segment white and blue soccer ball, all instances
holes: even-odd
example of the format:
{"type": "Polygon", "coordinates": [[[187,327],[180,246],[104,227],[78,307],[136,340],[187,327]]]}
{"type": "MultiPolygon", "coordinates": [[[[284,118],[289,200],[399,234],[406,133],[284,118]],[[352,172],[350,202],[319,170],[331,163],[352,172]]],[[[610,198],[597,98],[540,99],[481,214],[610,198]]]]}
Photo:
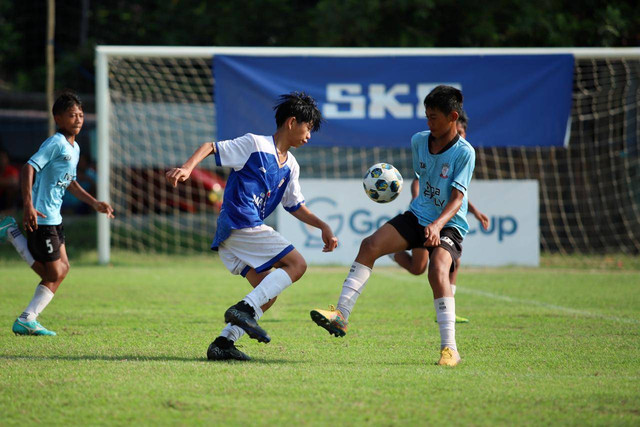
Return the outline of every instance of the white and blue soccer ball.
{"type": "Polygon", "coordinates": [[[387,203],[396,199],[402,190],[403,183],[403,179],[400,173],[393,165],[386,163],[377,163],[370,167],[365,174],[363,181],[364,190],[370,199],[378,203],[387,203]]]}

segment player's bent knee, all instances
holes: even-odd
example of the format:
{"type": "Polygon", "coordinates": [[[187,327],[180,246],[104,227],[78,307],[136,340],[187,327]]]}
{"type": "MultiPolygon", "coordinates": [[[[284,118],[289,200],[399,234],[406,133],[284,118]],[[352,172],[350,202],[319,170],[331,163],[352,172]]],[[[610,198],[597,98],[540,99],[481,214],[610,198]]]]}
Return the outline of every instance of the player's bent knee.
{"type": "Polygon", "coordinates": [[[378,257],[383,255],[383,245],[374,236],[370,236],[362,240],[360,247],[360,254],[361,254],[377,258],[378,257]]]}
{"type": "Polygon", "coordinates": [[[422,275],[426,270],[426,265],[422,266],[411,266],[411,268],[409,270],[410,273],[414,275],[422,275]]]}

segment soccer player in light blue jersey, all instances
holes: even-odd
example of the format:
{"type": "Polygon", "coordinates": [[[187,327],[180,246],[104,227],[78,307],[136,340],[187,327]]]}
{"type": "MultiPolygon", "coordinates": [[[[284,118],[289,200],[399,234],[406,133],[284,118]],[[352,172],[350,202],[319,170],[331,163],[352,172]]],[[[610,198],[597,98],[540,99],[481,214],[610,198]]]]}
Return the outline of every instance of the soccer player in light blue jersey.
{"type": "Polygon", "coordinates": [[[113,209],[108,203],[98,201],[81,187],[75,180],[80,150],[76,138],[83,125],[84,115],[81,102],[75,94],[67,91],[60,95],[53,104],[52,112],[59,131],[47,139],[23,167],[21,173],[21,188],[24,206],[23,224],[27,234],[27,239],[22,236],[13,219],[4,218],[2,225],[9,225],[1,232],[7,234],[18,251],[42,280],[37,286],[32,300],[13,324],[12,331],[17,335],[56,335],[55,332],[46,329],[38,322],[37,317],[51,301],[55,293],[69,271],[70,267],[66,251],[64,233],[60,211],[63,195],[67,189],[80,200],[92,206],[95,210],[113,218],[113,209]]]}
{"type": "Polygon", "coordinates": [[[327,310],[311,310],[312,320],[335,336],[345,336],[347,329],[349,316],[371,273],[375,261],[382,256],[424,246],[429,252],[428,278],[432,289],[441,339],[439,365],[456,366],[460,360],[455,337],[455,302],[450,284],[449,274],[462,253],[462,240],[468,231],[467,214],[467,191],[475,165],[475,152],[471,145],[457,134],[456,123],[462,109],[463,97],[461,91],[450,86],[440,85],[425,97],[424,104],[429,130],[416,133],[411,140],[414,171],[419,179],[420,193],[412,202],[408,211],[395,217],[381,227],[373,234],[362,241],[359,252],[344,283],[337,305],[327,310]]]}
{"type": "Polygon", "coordinates": [[[207,356],[209,360],[250,360],[249,356],[237,349],[234,344],[245,332],[252,338],[268,344],[270,336],[256,323],[282,291],[302,277],[306,270],[306,262],[300,253],[281,234],[264,224],[264,220],[281,203],[286,210],[299,220],[322,231],[323,252],[333,251],[337,245],[337,239],[328,225],[313,214],[305,205],[299,182],[299,166],[290,149],[299,148],[308,143],[311,133],[319,129],[322,117],[314,99],[303,93],[295,92],[281,96],[275,115],[277,130],[273,135],[258,135],[249,133],[232,140],[204,143],[181,167],[169,170],[166,174],[167,179],[174,187],[188,178],[195,167],[209,155],[213,154],[217,165],[232,168],[225,189],[223,202],[212,247],[230,272],[245,277],[254,289],[241,301],[227,309],[224,316],[227,325],[216,339],[209,346],[207,356]]]}
{"type": "MultiPolygon", "coordinates": [[[[426,248],[413,248],[411,252],[405,251],[388,255],[402,267],[412,274],[417,275],[423,274],[426,270],[428,263],[429,253],[426,248]]],[[[489,218],[472,204],[471,200],[468,200],[468,212],[474,215],[486,231],[489,225],[489,218]]],[[[461,110],[460,115],[456,123],[458,135],[462,138],[466,140],[467,136],[466,134],[468,123],[468,118],[464,110],[461,110]]],[[[456,292],[457,275],[460,265],[459,261],[455,263],[454,269],[450,274],[450,282],[453,295],[455,296],[456,292]]],[[[413,200],[418,197],[420,190],[420,183],[418,177],[412,181],[411,190],[413,200]]],[[[469,319],[456,315],[456,323],[468,323],[469,319]]]]}

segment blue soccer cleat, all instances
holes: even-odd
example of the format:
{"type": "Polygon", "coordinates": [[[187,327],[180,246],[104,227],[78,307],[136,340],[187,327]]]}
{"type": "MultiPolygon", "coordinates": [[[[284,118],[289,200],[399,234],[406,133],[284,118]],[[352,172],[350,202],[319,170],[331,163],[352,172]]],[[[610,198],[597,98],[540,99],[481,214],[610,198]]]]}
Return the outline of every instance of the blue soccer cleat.
{"type": "Polygon", "coordinates": [[[28,322],[23,321],[18,318],[15,321],[13,325],[12,330],[16,335],[31,335],[56,336],[57,334],[53,331],[48,330],[41,325],[37,320],[27,321],[28,322]]]}
{"type": "Polygon", "coordinates": [[[18,228],[16,222],[14,218],[10,216],[5,216],[0,222],[0,243],[4,243],[7,239],[8,235],[8,232],[10,228],[14,227],[18,228]]]}

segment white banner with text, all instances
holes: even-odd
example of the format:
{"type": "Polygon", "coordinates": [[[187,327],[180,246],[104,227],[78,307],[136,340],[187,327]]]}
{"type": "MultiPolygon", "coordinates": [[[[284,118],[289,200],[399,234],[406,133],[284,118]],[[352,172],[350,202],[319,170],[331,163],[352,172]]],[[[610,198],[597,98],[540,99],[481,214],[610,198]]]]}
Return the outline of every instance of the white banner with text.
{"type": "MultiPolygon", "coordinates": [[[[280,206],[277,211],[277,230],[289,240],[304,257],[309,264],[321,264],[350,265],[357,255],[361,241],[394,216],[407,210],[411,197],[409,180],[405,181],[403,191],[396,200],[387,204],[378,204],[370,200],[364,192],[361,179],[301,179],[300,183],[308,208],[331,226],[339,241],[339,247],[332,253],[323,253],[320,231],[297,220],[280,206]]],[[[485,231],[473,215],[468,215],[470,230],[463,242],[462,265],[477,266],[504,266],[509,265],[538,266],[540,253],[539,234],[539,213],[538,182],[534,180],[499,180],[493,181],[472,180],[469,191],[470,200],[478,209],[489,217],[489,227],[485,231]]],[[[375,265],[394,265],[386,255],[377,261],[375,265]]]]}

